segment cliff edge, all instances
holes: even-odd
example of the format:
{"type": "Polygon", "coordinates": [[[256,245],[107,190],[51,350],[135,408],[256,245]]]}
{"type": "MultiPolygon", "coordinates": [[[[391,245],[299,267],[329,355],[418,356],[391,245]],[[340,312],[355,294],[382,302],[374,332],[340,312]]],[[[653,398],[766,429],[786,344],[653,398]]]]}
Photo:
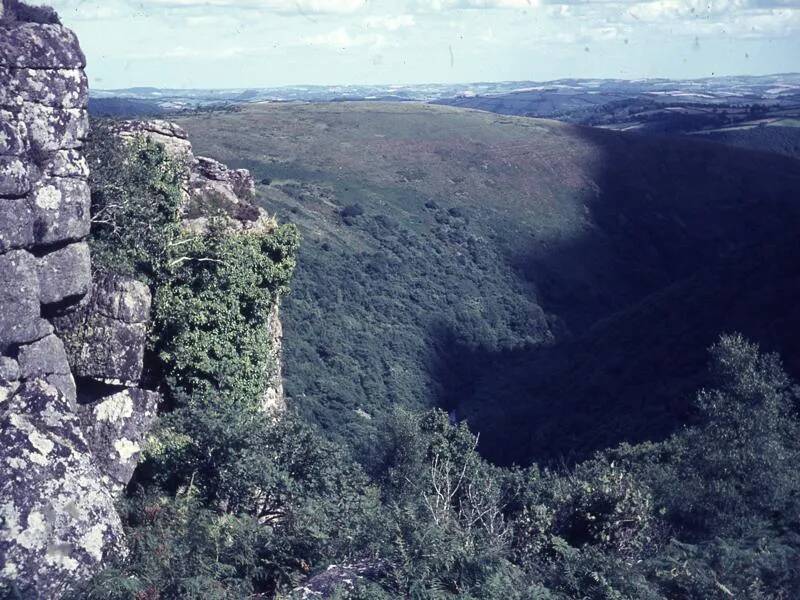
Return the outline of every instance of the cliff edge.
{"type": "MultiPolygon", "coordinates": [[[[86,60],[74,33],[60,24],[53,9],[30,7],[14,0],[0,2],[0,566],[0,591],[26,597],[57,598],[126,552],[124,530],[114,504],[129,483],[158,410],[159,392],[144,387],[145,349],[151,316],[151,290],[142,282],[116,274],[93,275],[88,239],[91,229],[91,197],[88,165],[81,148],[89,132],[86,60]]],[[[248,171],[231,170],[214,160],[194,157],[184,132],[170,123],[120,123],[120,136],[147,135],[182,154],[188,165],[182,223],[187,230],[203,231],[210,215],[225,211],[235,229],[270,228],[267,215],[252,204],[254,186],[248,171]]],[[[280,324],[276,302],[268,327],[275,367],[266,374],[265,410],[284,408],[280,371],[280,324]]]]}

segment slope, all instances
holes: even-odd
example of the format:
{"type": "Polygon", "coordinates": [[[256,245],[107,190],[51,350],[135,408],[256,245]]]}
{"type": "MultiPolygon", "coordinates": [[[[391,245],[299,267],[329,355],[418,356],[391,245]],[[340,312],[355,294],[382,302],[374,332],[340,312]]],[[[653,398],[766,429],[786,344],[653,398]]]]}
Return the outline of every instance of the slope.
{"type": "MultiPolygon", "coordinates": [[[[287,392],[297,407],[336,438],[361,441],[388,403],[461,407],[476,430],[498,431],[505,407],[492,399],[493,376],[482,371],[497,358],[536,350],[546,356],[564,340],[580,339],[593,324],[636,305],[648,297],[734,255],[738,248],[785,235],[800,226],[800,206],[795,201],[800,175],[798,161],[691,140],[649,137],[439,106],[363,102],[326,104],[261,104],[226,114],[198,114],[181,119],[199,152],[251,170],[261,182],[258,193],[264,207],[297,224],[304,238],[292,294],[285,306],[287,392]]],[[[683,417],[665,417],[658,431],[667,430],[683,417]]],[[[517,427],[526,428],[527,413],[516,411],[517,427]]],[[[712,296],[702,310],[719,310],[712,296]]],[[[645,340],[650,322],[640,324],[645,340]]]]}

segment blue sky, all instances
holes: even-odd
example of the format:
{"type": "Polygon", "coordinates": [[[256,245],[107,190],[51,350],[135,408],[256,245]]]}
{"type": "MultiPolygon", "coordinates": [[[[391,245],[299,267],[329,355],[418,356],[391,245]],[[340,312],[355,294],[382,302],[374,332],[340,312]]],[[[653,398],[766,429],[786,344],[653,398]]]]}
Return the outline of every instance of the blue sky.
{"type": "Polygon", "coordinates": [[[89,62],[88,71],[93,87],[110,88],[137,86],[227,88],[312,84],[372,84],[522,80],[545,80],[564,77],[662,77],[685,78],[727,74],[757,74],[800,71],[800,0],[185,0],[52,0],[64,23],[78,32],[89,62]]]}

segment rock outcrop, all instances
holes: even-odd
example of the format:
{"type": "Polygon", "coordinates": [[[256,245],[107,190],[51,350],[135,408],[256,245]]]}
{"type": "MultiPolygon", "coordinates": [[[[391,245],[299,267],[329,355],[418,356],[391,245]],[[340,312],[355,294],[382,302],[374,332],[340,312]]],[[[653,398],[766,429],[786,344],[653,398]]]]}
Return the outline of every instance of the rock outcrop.
{"type": "Polygon", "coordinates": [[[76,415],[64,396],[55,388],[40,379],[22,384],[4,403],[0,416],[0,455],[3,477],[0,486],[0,520],[3,524],[0,539],[0,578],[23,598],[59,598],[76,583],[92,575],[108,558],[125,552],[122,528],[109,490],[102,482],[76,415]]]}
{"type": "MultiPolygon", "coordinates": [[[[26,598],[56,599],[125,552],[124,533],[113,502],[130,482],[146,437],[155,420],[160,397],[155,391],[143,389],[145,345],[150,316],[151,295],[147,286],[129,278],[105,274],[93,281],[88,236],[91,224],[88,167],[80,148],[88,132],[86,62],[74,33],[62,26],[53,10],[27,6],[16,0],[0,0],[0,590],[26,598]]],[[[212,216],[223,215],[234,232],[271,231],[276,223],[253,204],[254,184],[248,170],[232,170],[212,159],[195,157],[181,127],[164,121],[121,123],[120,136],[146,135],[159,142],[189,166],[184,187],[184,228],[204,233],[212,216]]],[[[282,335],[277,303],[268,322],[274,367],[264,374],[268,388],[262,401],[266,411],[280,412],[284,407],[280,365],[282,335]]]]}
{"type": "Polygon", "coordinates": [[[275,221],[253,203],[255,196],[255,182],[247,169],[230,169],[225,165],[213,159],[194,155],[191,144],[186,133],[179,125],[163,120],[143,121],[119,121],[114,124],[116,134],[125,139],[132,139],[138,136],[144,136],[162,145],[172,158],[185,164],[187,174],[183,184],[184,199],[182,212],[184,226],[188,229],[199,232],[205,231],[210,217],[219,216],[228,217],[228,225],[234,231],[271,231],[275,226],[275,221]]]}
{"type": "Polygon", "coordinates": [[[75,401],[75,388],[61,340],[52,334],[53,328],[43,315],[85,294],[89,289],[91,276],[88,247],[84,240],[90,229],[90,199],[86,164],[78,149],[88,131],[87,84],[83,70],[85,59],[74,34],[48,17],[44,23],[22,21],[20,17],[50,15],[6,0],[0,30],[0,199],[0,355],[19,359],[20,381],[46,379],[71,402],[75,401]]]}
{"type": "Polygon", "coordinates": [[[75,308],[53,320],[57,334],[64,340],[69,363],[78,382],[77,410],[85,436],[105,485],[116,495],[120,494],[130,480],[137,464],[145,438],[155,422],[160,396],[155,392],[140,388],[144,365],[144,352],[151,308],[151,292],[145,284],[123,276],[105,275],[94,280],[90,291],[75,308]]]}
{"type": "MultiPolygon", "coordinates": [[[[70,363],[76,377],[114,386],[136,387],[142,376],[147,329],[150,315],[151,295],[149,288],[144,284],[126,277],[106,275],[94,280],[90,294],[86,295],[75,309],[54,320],[58,334],[64,339],[70,358],[70,363]]],[[[92,398],[84,398],[82,402],[91,402],[92,398]]]]}
{"type": "Polygon", "coordinates": [[[384,565],[378,561],[360,561],[351,564],[331,565],[325,570],[309,578],[304,584],[293,591],[294,595],[302,600],[322,600],[339,597],[339,594],[352,591],[358,582],[378,578],[384,569],[384,565]]]}
{"type": "MultiPolygon", "coordinates": [[[[228,227],[235,232],[268,232],[273,230],[276,223],[265,211],[254,204],[255,194],[255,182],[247,169],[230,169],[225,165],[213,159],[194,155],[191,144],[186,133],[179,125],[163,120],[121,121],[114,124],[116,134],[125,139],[133,139],[137,136],[144,136],[164,146],[170,156],[186,165],[186,177],[183,183],[183,196],[182,219],[184,228],[199,234],[206,232],[211,217],[224,216],[228,227]]],[[[271,341],[270,362],[272,367],[264,374],[266,385],[262,403],[265,411],[279,413],[286,409],[282,375],[282,325],[280,320],[278,300],[270,313],[265,334],[271,341]]]]}
{"type": "Polygon", "coordinates": [[[87,91],[84,56],[74,34],[60,24],[53,10],[26,6],[14,0],[2,0],[0,15],[0,591],[13,591],[23,598],[55,598],[102,567],[108,558],[125,552],[122,524],[114,506],[115,495],[128,484],[144,437],[155,416],[158,394],[135,388],[142,374],[142,359],[150,301],[149,290],[137,282],[104,279],[93,284],[87,236],[90,230],[90,197],[87,166],[80,147],[88,132],[87,91]]]}

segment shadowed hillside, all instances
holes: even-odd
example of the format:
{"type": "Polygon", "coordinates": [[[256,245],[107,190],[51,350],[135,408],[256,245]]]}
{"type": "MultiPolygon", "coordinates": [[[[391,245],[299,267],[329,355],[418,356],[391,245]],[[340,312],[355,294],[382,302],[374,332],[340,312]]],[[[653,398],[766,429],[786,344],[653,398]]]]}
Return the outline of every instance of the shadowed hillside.
{"type": "Polygon", "coordinates": [[[707,139],[734,146],[782,154],[800,159],[800,126],[767,126],[766,127],[734,128],[699,134],[702,139],[707,139]]]}
{"type": "MultiPolygon", "coordinates": [[[[440,404],[469,416],[488,453],[500,457],[510,445],[515,460],[561,456],[563,449],[552,445],[564,412],[580,410],[598,391],[590,385],[576,385],[587,368],[609,373],[605,366],[637,357],[662,333],[663,321],[635,307],[659,302],[699,273],[735,261],[740,249],[798,230],[800,207],[793,201],[800,179],[800,164],[791,159],[733,149],[700,141],[649,137],[451,108],[407,103],[339,103],[333,104],[255,105],[232,114],[199,114],[181,120],[200,152],[254,172],[262,205],[298,226],[304,239],[292,293],[285,306],[287,391],[297,406],[334,435],[358,440],[387,403],[440,404]],[[621,329],[600,321],[629,310],[641,315],[631,334],[637,343],[614,344],[621,329]],[[492,365],[530,355],[537,367],[502,368],[492,365]],[[551,432],[535,444],[526,431],[551,432]],[[536,382],[520,384],[520,370],[536,382]]],[[[635,382],[603,375],[604,401],[591,414],[592,426],[602,432],[582,449],[665,432],[686,417],[684,410],[663,410],[663,399],[654,400],[635,382]],[[639,412],[625,416],[638,423],[620,430],[616,406],[628,411],[635,397],[639,412]]],[[[721,275],[725,282],[690,297],[696,321],[686,320],[687,335],[673,335],[670,352],[700,357],[718,332],[710,324],[740,329],[735,312],[726,321],[706,321],[705,317],[726,310],[720,299],[734,294],[735,277],[721,275]],[[689,335],[698,323],[709,323],[709,335],[689,335]]],[[[768,324],[755,313],[747,333],[758,341],[768,324]]],[[[576,413],[568,427],[586,427],[576,413]]],[[[741,314],[749,313],[750,300],[744,295],[741,314]]],[[[692,379],[694,362],[679,377],[692,379]]],[[[760,285],[771,288],[769,272],[760,285]]]]}
{"type": "Polygon", "coordinates": [[[527,463],[535,456],[541,461],[582,460],[599,450],[623,441],[634,442],[664,439],[678,422],[691,423],[695,417],[690,407],[695,390],[709,383],[705,379],[706,349],[720,332],[740,331],[762,342],[766,350],[782,352],[789,372],[800,373],[800,343],[794,333],[800,326],[800,313],[793,299],[800,295],[800,256],[794,236],[779,242],[768,242],[744,248],[720,262],[645,298],[632,306],[596,323],[582,334],[555,347],[528,349],[490,357],[474,381],[470,395],[459,406],[459,416],[480,427],[482,449],[489,459],[503,463],[527,463]]]}

